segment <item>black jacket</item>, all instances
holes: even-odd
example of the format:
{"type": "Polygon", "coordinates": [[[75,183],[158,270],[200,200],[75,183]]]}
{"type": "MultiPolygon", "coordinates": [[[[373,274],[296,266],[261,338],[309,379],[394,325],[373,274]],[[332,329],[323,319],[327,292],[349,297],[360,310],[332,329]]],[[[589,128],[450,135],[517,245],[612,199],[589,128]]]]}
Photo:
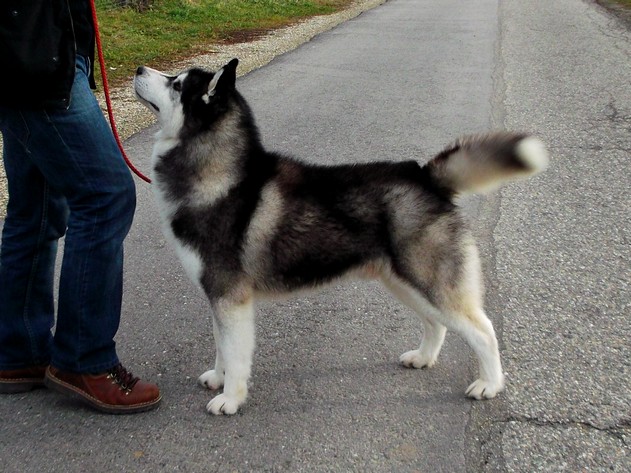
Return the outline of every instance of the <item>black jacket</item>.
{"type": "MultiPolygon", "coordinates": [[[[0,105],[13,106],[23,108],[43,107],[69,107],[70,91],[74,80],[76,55],[80,54],[90,58],[92,65],[94,56],[94,31],[89,0],[1,0],[0,5],[0,105]]],[[[93,75],[90,74],[91,86],[94,87],[93,75]]]]}

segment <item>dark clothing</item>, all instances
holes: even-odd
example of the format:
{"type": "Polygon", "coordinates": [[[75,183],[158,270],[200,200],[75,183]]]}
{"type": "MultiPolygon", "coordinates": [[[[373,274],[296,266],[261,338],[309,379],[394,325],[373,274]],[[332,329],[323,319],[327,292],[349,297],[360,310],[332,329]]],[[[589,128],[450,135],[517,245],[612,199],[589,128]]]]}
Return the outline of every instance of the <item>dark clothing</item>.
{"type": "MultiPolygon", "coordinates": [[[[89,58],[92,65],[94,56],[94,30],[91,13],[90,0],[3,0],[0,4],[0,83],[0,105],[34,108],[47,107],[68,107],[74,78],[76,57],[78,55],[89,58]]],[[[90,67],[90,86],[95,87],[92,71],[90,67]]]]}

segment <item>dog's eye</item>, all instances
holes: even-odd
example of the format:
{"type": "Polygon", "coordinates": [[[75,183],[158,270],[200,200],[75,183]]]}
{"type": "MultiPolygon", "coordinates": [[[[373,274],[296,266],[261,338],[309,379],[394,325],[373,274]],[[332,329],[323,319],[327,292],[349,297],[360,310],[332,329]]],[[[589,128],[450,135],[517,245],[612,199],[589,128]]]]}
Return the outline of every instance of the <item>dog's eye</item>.
{"type": "Polygon", "coordinates": [[[181,82],[174,82],[172,86],[173,90],[180,92],[182,88],[182,86],[181,82]]]}

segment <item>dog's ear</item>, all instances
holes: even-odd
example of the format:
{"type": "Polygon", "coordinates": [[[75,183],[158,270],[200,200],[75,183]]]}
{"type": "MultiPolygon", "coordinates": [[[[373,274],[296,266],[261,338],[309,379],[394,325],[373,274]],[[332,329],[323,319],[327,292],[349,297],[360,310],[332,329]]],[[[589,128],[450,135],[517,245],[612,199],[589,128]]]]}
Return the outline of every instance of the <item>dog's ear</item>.
{"type": "Polygon", "coordinates": [[[239,62],[237,58],[234,58],[226,64],[223,68],[224,73],[222,81],[225,81],[226,85],[233,88],[235,87],[236,79],[236,70],[239,62]]]}
{"type": "Polygon", "coordinates": [[[236,80],[236,68],[238,64],[238,59],[234,58],[227,64],[215,73],[209,84],[207,94],[202,98],[208,103],[208,98],[215,95],[215,94],[224,90],[234,89],[236,80]]]}

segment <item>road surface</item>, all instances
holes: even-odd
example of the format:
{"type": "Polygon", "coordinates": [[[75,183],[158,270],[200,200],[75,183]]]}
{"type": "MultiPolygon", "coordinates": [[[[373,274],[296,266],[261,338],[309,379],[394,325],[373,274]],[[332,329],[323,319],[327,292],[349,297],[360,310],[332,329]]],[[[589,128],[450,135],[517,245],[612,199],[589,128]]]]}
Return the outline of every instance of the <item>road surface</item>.
{"type": "MultiPolygon", "coordinates": [[[[449,333],[438,364],[431,370],[410,370],[397,366],[398,355],[418,345],[421,333],[420,321],[373,283],[354,282],[337,285],[319,294],[259,305],[258,340],[249,401],[237,416],[216,418],[203,409],[211,395],[194,381],[214,360],[209,307],[188,281],[161,234],[149,187],[138,180],[138,212],[127,244],[126,287],[123,320],[117,340],[121,359],[138,375],[158,382],[165,398],[160,410],[130,417],[101,415],[47,390],[0,398],[0,463],[3,472],[171,472],[325,472],[631,471],[631,347],[630,266],[631,34],[626,26],[592,2],[577,0],[536,1],[532,0],[390,0],[239,79],[237,85],[253,107],[266,146],[315,162],[328,164],[416,158],[423,162],[460,134],[499,128],[533,131],[548,143],[554,161],[546,174],[487,196],[468,199],[462,205],[481,246],[487,284],[487,311],[497,327],[508,383],[507,391],[493,401],[472,402],[462,395],[478,369],[470,350],[456,334],[449,333]]],[[[134,136],[125,144],[134,162],[147,171],[155,127],[134,136]]]]}

